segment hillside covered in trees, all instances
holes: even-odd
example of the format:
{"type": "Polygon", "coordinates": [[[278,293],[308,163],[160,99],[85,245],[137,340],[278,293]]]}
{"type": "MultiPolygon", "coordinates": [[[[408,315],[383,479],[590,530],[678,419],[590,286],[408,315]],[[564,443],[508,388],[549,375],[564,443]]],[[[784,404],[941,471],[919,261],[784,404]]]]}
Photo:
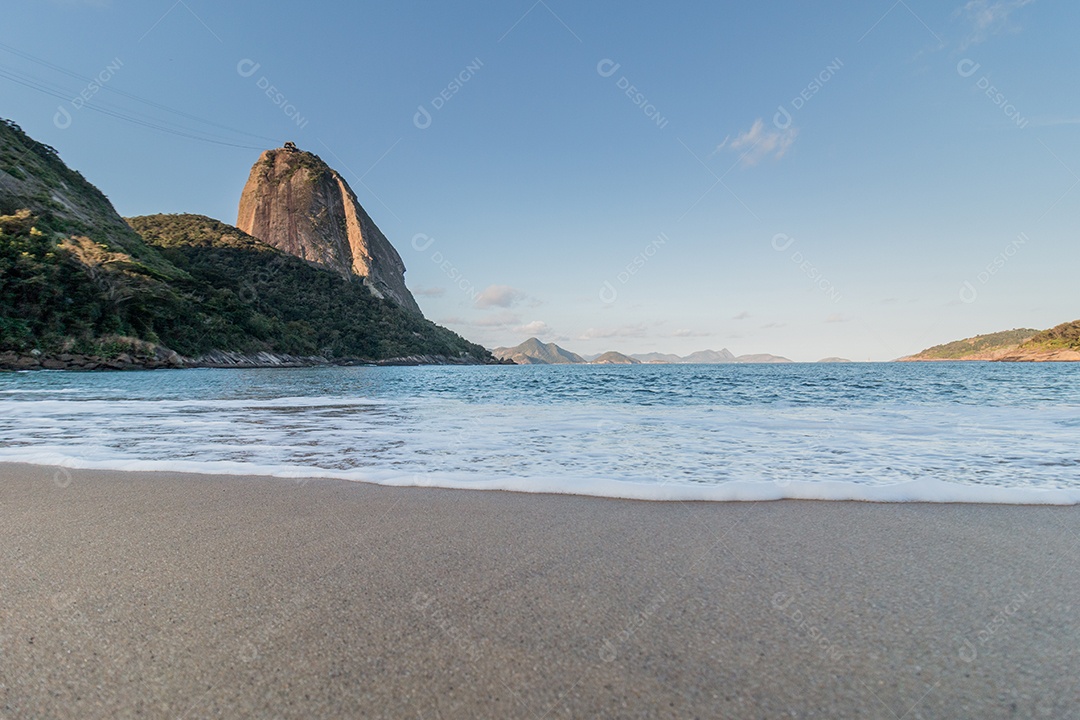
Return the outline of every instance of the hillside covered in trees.
{"type": "Polygon", "coordinates": [[[10,120],[0,122],[0,367],[185,366],[222,353],[251,356],[261,353],[338,361],[495,362],[486,349],[368,292],[363,283],[315,266],[265,244],[226,224],[198,215],[159,215],[123,221],[100,191],[61,161],[55,150],[32,139],[10,120]]]}

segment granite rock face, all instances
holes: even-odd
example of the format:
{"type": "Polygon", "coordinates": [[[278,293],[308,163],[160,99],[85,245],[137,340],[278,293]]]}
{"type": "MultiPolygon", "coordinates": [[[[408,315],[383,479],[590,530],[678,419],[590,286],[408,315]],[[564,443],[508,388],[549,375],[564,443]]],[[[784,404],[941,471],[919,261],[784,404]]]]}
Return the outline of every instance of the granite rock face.
{"type": "Polygon", "coordinates": [[[316,155],[298,149],[289,142],[284,147],[265,151],[253,167],[239,203],[237,227],[264,242],[305,260],[334,270],[345,276],[361,279],[372,293],[418,314],[423,314],[404,282],[405,265],[399,254],[363,208],[346,181],[316,155]]]}

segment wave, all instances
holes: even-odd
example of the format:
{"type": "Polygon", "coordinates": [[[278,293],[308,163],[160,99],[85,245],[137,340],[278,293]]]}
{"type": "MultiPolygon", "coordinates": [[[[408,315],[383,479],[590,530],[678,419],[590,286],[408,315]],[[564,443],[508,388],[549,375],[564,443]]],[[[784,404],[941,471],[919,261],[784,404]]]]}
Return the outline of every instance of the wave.
{"type": "Polygon", "coordinates": [[[354,481],[387,486],[521,492],[528,494],[552,494],[646,501],[681,502],[746,502],[788,500],[853,501],[888,503],[949,503],[1039,505],[1080,505],[1080,488],[1007,487],[956,483],[930,478],[887,484],[834,481],[730,481],[716,485],[665,482],[643,483],[608,479],[505,477],[480,479],[462,474],[431,472],[422,473],[375,469],[336,471],[318,467],[287,465],[263,465],[251,463],[129,459],[88,460],[38,448],[0,449],[0,461],[65,468],[139,472],[181,473],[214,476],[260,476],[297,480],[321,479],[354,481]]]}

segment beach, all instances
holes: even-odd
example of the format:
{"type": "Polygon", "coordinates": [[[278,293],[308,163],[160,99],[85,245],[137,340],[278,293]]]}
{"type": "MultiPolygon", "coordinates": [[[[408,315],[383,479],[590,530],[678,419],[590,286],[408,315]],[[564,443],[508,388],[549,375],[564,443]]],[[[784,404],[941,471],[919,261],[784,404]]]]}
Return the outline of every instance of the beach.
{"type": "Polygon", "coordinates": [[[390,487],[343,481],[76,470],[6,463],[0,466],[2,624],[0,628],[0,718],[244,717],[563,718],[573,717],[838,718],[1076,717],[1080,706],[1080,577],[1076,572],[1080,508],[958,504],[827,502],[647,502],[572,496],[390,487]]]}

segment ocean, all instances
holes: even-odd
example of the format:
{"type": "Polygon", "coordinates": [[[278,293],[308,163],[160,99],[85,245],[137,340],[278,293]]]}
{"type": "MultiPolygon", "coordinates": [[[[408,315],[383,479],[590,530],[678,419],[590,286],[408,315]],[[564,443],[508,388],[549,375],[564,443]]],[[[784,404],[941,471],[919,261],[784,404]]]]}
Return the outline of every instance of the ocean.
{"type": "Polygon", "coordinates": [[[1080,504],[1080,364],[916,363],[859,364],[401,367],[193,370],[108,373],[25,372],[0,374],[0,460],[65,467],[279,476],[294,479],[337,478],[383,484],[564,493],[649,500],[760,500],[785,499],[1080,504]]]}

